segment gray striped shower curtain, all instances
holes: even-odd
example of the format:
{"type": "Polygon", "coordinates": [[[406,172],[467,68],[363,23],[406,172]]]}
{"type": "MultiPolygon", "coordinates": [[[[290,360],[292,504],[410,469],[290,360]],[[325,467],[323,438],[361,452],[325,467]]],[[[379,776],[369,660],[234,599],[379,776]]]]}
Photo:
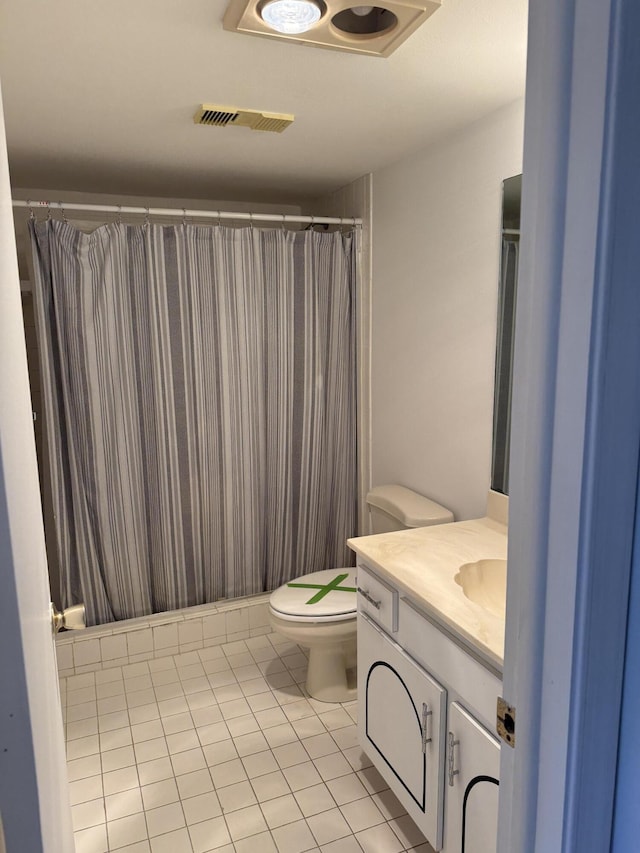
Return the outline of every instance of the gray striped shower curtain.
{"type": "Polygon", "coordinates": [[[85,602],[88,624],[97,624],[269,590],[298,574],[352,563],[345,539],[354,533],[356,514],[354,255],[351,235],[244,228],[106,224],[88,234],[68,223],[53,220],[30,225],[53,506],[62,582],[62,605],[85,602]]]}

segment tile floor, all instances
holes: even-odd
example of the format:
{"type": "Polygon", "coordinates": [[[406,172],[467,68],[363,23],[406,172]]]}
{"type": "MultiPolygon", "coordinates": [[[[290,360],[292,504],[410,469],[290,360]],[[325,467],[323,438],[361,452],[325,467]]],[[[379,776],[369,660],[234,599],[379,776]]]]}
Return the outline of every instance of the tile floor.
{"type": "Polygon", "coordinates": [[[307,656],[297,647],[275,633],[211,648],[61,679],[61,694],[65,718],[70,789],[77,853],[209,853],[254,853],[320,851],[324,853],[395,853],[411,849],[425,853],[432,850],[356,743],[356,703],[330,705],[309,698],[304,691],[307,656]]]}

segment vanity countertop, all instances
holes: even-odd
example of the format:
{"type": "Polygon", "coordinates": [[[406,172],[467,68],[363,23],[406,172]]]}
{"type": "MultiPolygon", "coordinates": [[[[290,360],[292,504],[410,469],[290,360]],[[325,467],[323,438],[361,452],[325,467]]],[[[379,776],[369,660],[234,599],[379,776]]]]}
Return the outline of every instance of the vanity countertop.
{"type": "Polygon", "coordinates": [[[473,520],[353,538],[348,540],[349,545],[367,565],[392,582],[414,600],[425,612],[468,647],[472,648],[492,666],[502,671],[505,621],[467,598],[462,589],[453,579],[462,564],[487,559],[507,559],[507,527],[489,517],[473,520]]]}

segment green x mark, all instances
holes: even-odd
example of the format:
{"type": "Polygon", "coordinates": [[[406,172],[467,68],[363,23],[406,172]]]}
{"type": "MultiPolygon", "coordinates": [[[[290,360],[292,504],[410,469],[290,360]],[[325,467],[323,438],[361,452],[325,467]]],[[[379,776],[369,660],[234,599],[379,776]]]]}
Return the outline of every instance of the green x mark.
{"type": "Polygon", "coordinates": [[[348,573],[338,575],[329,583],[325,585],[292,582],[287,584],[288,587],[301,588],[311,588],[319,590],[313,597],[306,602],[307,606],[318,602],[330,592],[334,591],[356,592],[356,589],[351,587],[342,587],[338,585],[348,577],[348,573]]]}

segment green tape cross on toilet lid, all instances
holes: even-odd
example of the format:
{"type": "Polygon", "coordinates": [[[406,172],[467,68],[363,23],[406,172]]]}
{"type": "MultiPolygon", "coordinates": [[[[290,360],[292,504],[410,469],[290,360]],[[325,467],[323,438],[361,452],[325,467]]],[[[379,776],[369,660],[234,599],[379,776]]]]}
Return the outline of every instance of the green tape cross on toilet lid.
{"type": "Polygon", "coordinates": [[[313,618],[346,615],[356,610],[356,569],[346,568],[320,571],[299,577],[287,583],[274,592],[271,597],[271,606],[284,614],[306,616],[313,618]]]}

